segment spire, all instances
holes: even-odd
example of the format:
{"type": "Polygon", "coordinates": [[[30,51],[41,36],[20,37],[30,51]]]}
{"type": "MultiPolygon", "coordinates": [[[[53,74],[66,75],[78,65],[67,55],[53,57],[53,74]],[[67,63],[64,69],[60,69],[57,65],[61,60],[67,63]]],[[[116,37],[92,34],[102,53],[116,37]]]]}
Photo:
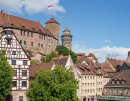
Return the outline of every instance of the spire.
{"type": "Polygon", "coordinates": [[[9,16],[10,18],[9,14],[8,17],[4,25],[4,27],[12,27],[10,21],[9,16]]]}
{"type": "Polygon", "coordinates": [[[68,27],[66,26],[65,30],[63,31],[69,31],[68,27]]]}
{"type": "Polygon", "coordinates": [[[55,23],[60,24],[53,18],[52,18],[45,23],[45,24],[50,23],[55,23]]]}

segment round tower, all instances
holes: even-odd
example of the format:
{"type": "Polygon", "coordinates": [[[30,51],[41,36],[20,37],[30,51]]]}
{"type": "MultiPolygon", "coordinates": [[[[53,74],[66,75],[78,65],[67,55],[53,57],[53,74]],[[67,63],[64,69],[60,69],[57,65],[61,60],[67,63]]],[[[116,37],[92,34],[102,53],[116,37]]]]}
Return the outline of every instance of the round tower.
{"type": "Polygon", "coordinates": [[[59,41],[59,23],[53,18],[52,18],[45,23],[46,25],[46,29],[48,29],[59,41]]]}
{"type": "Polygon", "coordinates": [[[62,37],[61,35],[62,45],[64,45],[66,47],[70,50],[71,48],[72,36],[70,33],[70,32],[67,26],[66,26],[65,30],[63,32],[62,37]]]}

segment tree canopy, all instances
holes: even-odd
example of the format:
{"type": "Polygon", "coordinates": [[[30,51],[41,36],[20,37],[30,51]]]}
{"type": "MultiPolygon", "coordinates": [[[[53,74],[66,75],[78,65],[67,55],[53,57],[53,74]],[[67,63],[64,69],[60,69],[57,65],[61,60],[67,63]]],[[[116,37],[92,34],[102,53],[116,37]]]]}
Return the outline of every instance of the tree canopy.
{"type": "Polygon", "coordinates": [[[66,56],[71,55],[73,62],[76,63],[77,61],[77,55],[71,50],[70,50],[66,47],[62,45],[58,45],[56,48],[56,52],[57,51],[60,53],[58,54],[63,54],[63,56],[66,56]]]}
{"type": "Polygon", "coordinates": [[[35,74],[35,76],[34,80],[31,80],[29,84],[30,86],[30,88],[28,92],[27,93],[27,97],[28,97],[30,101],[78,101],[78,98],[76,94],[76,91],[78,87],[77,86],[78,81],[76,79],[75,81],[73,70],[72,72],[72,68],[68,69],[64,67],[60,67],[58,64],[57,66],[55,66],[54,70],[43,69],[38,72],[40,73],[35,74]]]}
{"type": "Polygon", "coordinates": [[[54,51],[48,55],[46,59],[43,57],[42,56],[41,60],[43,63],[48,62],[49,62],[53,59],[52,58],[58,57],[58,53],[57,55],[54,51]]]}
{"type": "Polygon", "coordinates": [[[6,96],[8,93],[8,91],[10,91],[13,85],[12,84],[12,79],[14,75],[14,71],[12,67],[11,67],[7,61],[7,57],[5,57],[5,50],[1,50],[0,53],[0,100],[1,100],[6,97],[6,96]]]}

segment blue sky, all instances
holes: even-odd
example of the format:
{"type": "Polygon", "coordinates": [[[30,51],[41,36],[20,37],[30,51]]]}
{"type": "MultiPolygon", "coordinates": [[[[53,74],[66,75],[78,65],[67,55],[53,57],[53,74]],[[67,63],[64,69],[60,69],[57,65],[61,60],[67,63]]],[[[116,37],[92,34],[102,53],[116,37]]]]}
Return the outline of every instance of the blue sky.
{"type": "MultiPolygon", "coordinates": [[[[123,60],[126,60],[127,56],[127,52],[130,51],[130,40],[130,0],[81,0],[83,1],[75,0],[9,0],[11,1],[4,0],[0,0],[0,9],[7,13],[17,16],[36,21],[40,20],[40,22],[45,28],[45,22],[49,20],[52,16],[51,11],[46,8],[53,3],[54,14],[54,18],[60,23],[60,37],[63,33],[63,31],[67,25],[70,31],[73,36],[72,46],[72,50],[76,52],[84,52],[87,56],[90,52],[95,54],[95,55],[99,60],[99,62],[104,62],[106,57],[110,57],[123,60]]],[[[61,45],[61,40],[60,43],[61,45]]]]}

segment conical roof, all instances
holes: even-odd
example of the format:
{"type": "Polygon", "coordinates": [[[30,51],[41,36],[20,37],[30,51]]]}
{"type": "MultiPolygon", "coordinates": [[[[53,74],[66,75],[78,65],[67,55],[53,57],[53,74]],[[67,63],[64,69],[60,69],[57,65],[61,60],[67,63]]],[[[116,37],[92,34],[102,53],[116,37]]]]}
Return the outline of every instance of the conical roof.
{"type": "Polygon", "coordinates": [[[3,27],[12,27],[12,26],[9,19],[9,15],[8,14],[8,18],[5,23],[3,27]]]}
{"type": "Polygon", "coordinates": [[[62,32],[64,32],[61,37],[64,36],[71,36],[72,38],[72,35],[71,35],[69,30],[67,26],[66,26],[65,30],[62,32]]]}
{"type": "Polygon", "coordinates": [[[52,18],[45,23],[45,24],[50,23],[55,23],[60,24],[53,18],[52,18]]]}

